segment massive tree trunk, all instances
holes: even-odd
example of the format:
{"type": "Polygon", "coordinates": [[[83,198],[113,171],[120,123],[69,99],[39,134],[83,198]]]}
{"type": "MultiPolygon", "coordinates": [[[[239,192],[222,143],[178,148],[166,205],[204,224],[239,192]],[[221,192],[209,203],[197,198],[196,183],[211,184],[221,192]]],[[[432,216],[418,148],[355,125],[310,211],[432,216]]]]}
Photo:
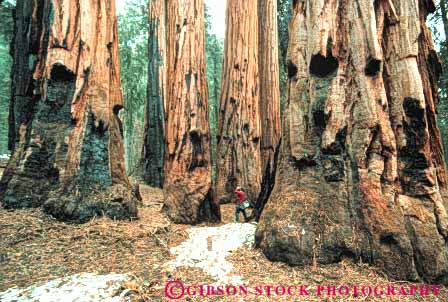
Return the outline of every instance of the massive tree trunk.
{"type": "Polygon", "coordinates": [[[16,21],[23,28],[16,27],[15,63],[14,75],[20,76],[26,67],[32,67],[32,77],[19,92],[13,95],[13,111],[24,117],[16,121],[18,142],[13,155],[1,181],[2,202],[8,207],[20,207],[44,205],[44,209],[58,218],[83,222],[96,215],[104,214],[117,218],[136,216],[135,199],[129,188],[129,181],[125,174],[122,139],[122,129],[118,114],[122,107],[122,95],[120,87],[120,73],[118,53],[117,26],[114,0],[94,2],[64,1],[22,1],[17,2],[18,8],[27,8],[19,18],[30,17],[30,21],[16,21]],[[20,46],[29,51],[18,51],[20,46]]]}
{"type": "Polygon", "coordinates": [[[440,66],[425,21],[428,11],[435,9],[432,1],[387,0],[381,1],[357,1],[347,0],[315,1],[294,1],[291,25],[288,68],[289,91],[283,128],[281,157],[274,190],[260,220],[256,235],[256,242],[270,259],[285,261],[291,264],[328,263],[339,261],[344,257],[361,258],[380,267],[393,278],[446,283],[448,270],[447,229],[447,215],[440,192],[446,188],[446,179],[439,132],[435,120],[435,110],[437,103],[437,80],[440,66]]]}
{"type": "Polygon", "coordinates": [[[164,135],[164,108],[166,93],[166,73],[167,69],[166,60],[166,0],[155,0],[149,2],[149,46],[148,50],[149,56],[147,101],[145,111],[145,129],[144,140],[140,162],[134,175],[141,179],[148,184],[155,187],[162,187],[163,183],[164,165],[164,152],[165,148],[164,135]]]}
{"type": "Polygon", "coordinates": [[[173,222],[180,223],[198,223],[205,220],[216,221],[220,219],[219,207],[214,203],[213,194],[211,159],[210,152],[210,127],[208,121],[208,95],[206,77],[204,17],[204,0],[174,0],[168,2],[167,60],[168,64],[166,116],[166,152],[164,193],[165,197],[164,210],[173,222]]]}
{"type": "Polygon", "coordinates": [[[222,73],[222,84],[219,117],[217,163],[217,197],[220,203],[228,202],[233,198],[235,186],[241,186],[248,195],[249,199],[253,201],[258,198],[262,178],[260,149],[261,129],[259,114],[258,46],[258,26],[257,1],[228,0],[227,4],[226,21],[226,32],[222,73]]]}
{"type": "Polygon", "coordinates": [[[277,0],[258,0],[259,32],[259,75],[261,134],[261,157],[263,178],[262,176],[261,190],[254,209],[253,216],[258,220],[262,210],[269,197],[274,185],[278,151],[281,133],[280,116],[279,64],[278,47],[277,6],[277,0]]]}

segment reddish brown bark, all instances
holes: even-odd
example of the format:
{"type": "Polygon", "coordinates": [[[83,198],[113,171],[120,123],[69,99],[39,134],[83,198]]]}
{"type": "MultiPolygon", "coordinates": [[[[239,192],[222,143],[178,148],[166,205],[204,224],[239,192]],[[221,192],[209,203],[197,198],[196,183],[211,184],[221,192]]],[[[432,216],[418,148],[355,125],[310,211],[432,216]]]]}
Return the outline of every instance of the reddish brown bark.
{"type": "Polygon", "coordinates": [[[230,201],[234,196],[233,192],[236,186],[242,186],[251,201],[255,201],[259,195],[262,176],[260,146],[261,135],[259,95],[258,62],[258,36],[257,1],[249,1],[229,0],[227,4],[226,21],[227,26],[224,49],[224,57],[222,75],[222,82],[218,132],[217,163],[217,198],[221,203],[230,201]]]}
{"type": "Polygon", "coordinates": [[[198,223],[205,220],[216,221],[220,219],[219,207],[215,203],[213,199],[213,191],[210,146],[210,129],[208,119],[208,95],[206,77],[204,14],[204,0],[173,0],[168,3],[167,57],[168,67],[166,115],[166,154],[164,191],[165,197],[164,210],[172,221],[179,223],[198,223]]]}
{"type": "Polygon", "coordinates": [[[269,197],[274,185],[280,139],[281,135],[280,114],[280,92],[279,82],[280,78],[279,71],[277,12],[277,0],[258,0],[259,32],[259,77],[260,97],[261,143],[260,147],[261,155],[262,182],[259,195],[254,209],[253,216],[258,219],[269,197]]]}
{"type": "MultiPolygon", "coordinates": [[[[120,73],[118,53],[117,23],[115,13],[115,0],[91,2],[47,0],[32,3],[30,53],[24,53],[27,62],[35,56],[32,79],[24,94],[30,99],[27,117],[17,126],[19,142],[2,180],[3,201],[8,207],[39,206],[45,202],[44,210],[62,219],[85,221],[91,217],[104,213],[117,218],[136,216],[135,200],[129,189],[129,182],[124,170],[122,129],[118,114],[122,107],[122,95],[120,87],[120,73]]],[[[22,0],[17,5],[31,4],[22,0]]],[[[18,36],[28,33],[17,32],[18,36]]]]}
{"type": "Polygon", "coordinates": [[[284,115],[281,158],[275,186],[270,199],[261,217],[256,236],[257,243],[270,259],[285,261],[292,264],[327,263],[339,261],[345,257],[363,260],[381,267],[392,278],[447,283],[448,253],[446,246],[448,219],[440,192],[447,186],[439,132],[436,121],[438,63],[425,22],[427,13],[435,4],[431,1],[386,0],[382,1],[294,1],[288,55],[289,94],[284,115]]]}
{"type": "Polygon", "coordinates": [[[438,79],[442,72],[441,63],[434,48],[431,32],[426,25],[427,14],[434,11],[435,8],[428,4],[424,5],[424,2],[420,2],[420,16],[421,34],[418,41],[419,51],[417,61],[422,81],[424,96],[426,104],[426,115],[429,133],[432,163],[435,169],[440,187],[445,190],[447,186],[446,170],[444,158],[444,154],[441,134],[436,121],[436,110],[439,99],[439,94],[438,79]]]}

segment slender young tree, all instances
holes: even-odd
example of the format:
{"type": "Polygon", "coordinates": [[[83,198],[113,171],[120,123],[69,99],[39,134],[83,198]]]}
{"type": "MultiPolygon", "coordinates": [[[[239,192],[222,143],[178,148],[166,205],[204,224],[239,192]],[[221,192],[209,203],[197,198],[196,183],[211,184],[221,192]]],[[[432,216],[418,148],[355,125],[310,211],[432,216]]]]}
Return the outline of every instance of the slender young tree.
{"type": "Polygon", "coordinates": [[[269,202],[262,214],[256,233],[256,241],[269,259],[285,261],[291,264],[328,263],[339,261],[344,257],[361,258],[380,267],[392,278],[447,283],[448,259],[447,241],[448,235],[448,220],[441,194],[447,186],[440,136],[435,117],[438,97],[437,81],[440,71],[440,63],[433,48],[430,33],[425,23],[428,13],[434,9],[433,1],[388,0],[384,1],[293,1],[288,56],[289,95],[284,116],[281,157],[275,186],[269,202]]]}
{"type": "Polygon", "coordinates": [[[212,168],[211,163],[210,131],[208,111],[208,95],[206,77],[204,17],[204,0],[174,0],[168,2],[167,58],[168,65],[166,111],[166,152],[164,193],[165,197],[164,210],[173,222],[194,224],[207,220],[217,222],[220,218],[220,211],[213,198],[212,168]]]}
{"type": "Polygon", "coordinates": [[[155,0],[149,2],[149,34],[148,53],[149,55],[147,101],[145,111],[145,130],[140,162],[134,175],[150,185],[156,187],[162,187],[163,183],[164,167],[164,152],[165,148],[164,135],[164,107],[166,95],[166,74],[167,70],[166,59],[166,0],[155,0]]]}
{"type": "Polygon", "coordinates": [[[1,181],[0,191],[3,203],[8,207],[38,206],[43,204],[46,211],[61,219],[83,221],[104,213],[112,217],[121,218],[136,216],[135,198],[129,188],[129,182],[125,173],[122,140],[122,128],[118,115],[123,106],[120,85],[120,73],[118,51],[117,22],[115,12],[115,1],[111,0],[93,2],[65,1],[33,1],[17,0],[19,12],[16,17],[13,78],[15,83],[11,108],[16,132],[13,136],[16,141],[14,153],[1,181]]]}
{"type": "Polygon", "coordinates": [[[255,201],[259,195],[262,176],[260,145],[261,134],[259,96],[258,63],[258,26],[257,1],[228,0],[226,14],[226,31],[222,72],[221,97],[218,121],[217,182],[217,200],[221,203],[230,201],[233,197],[235,186],[242,186],[251,201],[255,201]]]}
{"type": "Polygon", "coordinates": [[[275,181],[275,176],[279,146],[281,133],[280,112],[280,88],[279,83],[280,79],[279,68],[278,37],[277,14],[277,0],[258,0],[258,6],[259,26],[258,30],[259,36],[259,82],[260,98],[261,140],[261,159],[263,176],[261,186],[260,194],[257,199],[253,213],[253,216],[258,220],[273,188],[275,181]]]}

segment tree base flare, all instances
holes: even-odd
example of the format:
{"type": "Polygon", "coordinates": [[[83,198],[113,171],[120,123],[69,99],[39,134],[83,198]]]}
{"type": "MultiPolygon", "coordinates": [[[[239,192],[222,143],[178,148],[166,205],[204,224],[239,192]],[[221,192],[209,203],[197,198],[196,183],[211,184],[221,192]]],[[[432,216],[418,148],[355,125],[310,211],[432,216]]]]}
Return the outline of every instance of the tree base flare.
{"type": "Polygon", "coordinates": [[[293,1],[291,14],[288,56],[288,97],[285,104],[281,153],[273,192],[261,216],[256,236],[256,242],[270,259],[284,261],[294,265],[338,262],[344,258],[360,260],[373,264],[395,279],[448,284],[448,225],[447,212],[441,195],[447,186],[441,139],[436,120],[440,63],[432,54],[434,49],[430,33],[426,25],[429,7],[425,1],[396,1],[359,2],[354,1],[328,2],[321,6],[311,1],[293,1]]]}
{"type": "Polygon", "coordinates": [[[402,195],[397,195],[397,204],[393,205],[381,214],[376,213],[375,206],[367,205],[364,200],[352,201],[339,199],[336,192],[333,197],[317,194],[310,190],[304,189],[299,191],[284,192],[280,194],[275,192],[263,213],[256,234],[256,244],[271,261],[282,261],[292,265],[309,265],[337,263],[346,258],[369,263],[378,267],[390,277],[397,280],[421,281],[440,284],[448,284],[448,255],[441,225],[437,221],[444,221],[437,214],[432,201],[428,200],[415,199],[402,195]]]}
{"type": "Polygon", "coordinates": [[[96,189],[86,193],[81,193],[77,189],[73,189],[68,192],[58,191],[51,192],[48,199],[43,206],[44,212],[60,220],[69,222],[84,223],[95,217],[104,216],[114,219],[120,220],[137,218],[137,199],[131,190],[122,185],[115,185],[102,189],[96,189]]]}
{"type": "Polygon", "coordinates": [[[197,224],[203,222],[219,222],[221,218],[219,206],[214,202],[212,190],[210,188],[207,192],[203,192],[206,187],[193,189],[191,185],[183,184],[179,181],[178,183],[169,185],[164,191],[165,199],[163,208],[163,212],[175,223],[186,224],[197,224]]]}

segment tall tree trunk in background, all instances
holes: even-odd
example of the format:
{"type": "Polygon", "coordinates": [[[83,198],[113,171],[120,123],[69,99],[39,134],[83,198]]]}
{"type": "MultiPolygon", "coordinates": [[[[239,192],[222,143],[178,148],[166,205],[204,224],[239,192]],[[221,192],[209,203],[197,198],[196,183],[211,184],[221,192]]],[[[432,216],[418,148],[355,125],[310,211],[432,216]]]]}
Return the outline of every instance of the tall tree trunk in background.
{"type": "Polygon", "coordinates": [[[256,234],[256,241],[269,259],[285,261],[291,264],[328,263],[339,261],[344,257],[361,258],[380,267],[393,278],[414,280],[421,279],[427,282],[447,282],[448,254],[446,243],[448,232],[447,215],[440,192],[446,189],[446,179],[439,132],[435,120],[435,109],[437,102],[437,81],[440,67],[425,22],[428,12],[434,9],[432,1],[389,0],[385,1],[326,1],[324,5],[317,1],[294,1],[288,55],[289,97],[287,101],[283,131],[281,157],[274,189],[269,202],[262,214],[256,234]]]}
{"type": "Polygon", "coordinates": [[[437,125],[437,108],[439,101],[439,78],[442,73],[442,64],[435,50],[430,29],[425,25],[426,19],[428,14],[435,11],[436,8],[432,1],[426,1],[426,5],[420,4],[420,15],[421,33],[418,40],[418,44],[419,50],[417,60],[418,67],[422,82],[425,104],[427,125],[429,133],[430,151],[430,155],[437,179],[441,191],[445,192],[448,185],[447,181],[445,157],[441,132],[437,125]]]}
{"type": "MultiPolygon", "coordinates": [[[[136,217],[135,199],[129,188],[129,182],[124,170],[124,161],[122,139],[122,129],[118,114],[122,107],[122,96],[120,88],[120,73],[118,51],[117,23],[115,13],[115,1],[111,0],[95,2],[63,1],[30,1],[18,0],[18,7],[29,5],[32,12],[29,32],[16,30],[16,35],[30,34],[28,48],[32,51],[14,59],[29,62],[35,57],[33,68],[33,77],[24,91],[28,102],[27,107],[21,109],[16,102],[12,110],[27,111],[17,128],[19,139],[13,155],[1,181],[1,195],[4,204],[8,207],[44,206],[44,210],[61,219],[68,220],[85,221],[96,215],[104,214],[117,218],[136,217]]],[[[16,43],[25,39],[16,37],[16,43]]],[[[15,49],[21,46],[16,44],[15,49]]]]}
{"type": "Polygon", "coordinates": [[[211,118],[210,119],[211,130],[212,140],[211,138],[212,146],[212,156],[213,176],[213,180],[216,185],[217,171],[217,148],[218,116],[218,112],[220,96],[220,90],[221,70],[219,64],[222,64],[222,52],[218,52],[215,48],[215,52],[213,52],[213,77],[212,75],[213,83],[213,104],[210,105],[211,110],[210,114],[211,118]]]}
{"type": "Polygon", "coordinates": [[[19,139],[19,125],[26,124],[32,111],[32,95],[29,91],[32,87],[32,67],[29,66],[29,59],[32,54],[36,54],[38,45],[37,37],[38,31],[37,25],[32,17],[33,9],[33,3],[30,1],[17,1],[14,13],[14,36],[11,45],[11,52],[13,59],[13,65],[11,71],[11,99],[9,104],[8,129],[8,148],[12,153],[19,139]]]}
{"type": "Polygon", "coordinates": [[[166,60],[166,0],[155,0],[149,2],[149,46],[148,50],[149,56],[147,102],[145,112],[145,129],[144,142],[140,162],[134,175],[141,179],[148,184],[155,187],[162,187],[163,183],[164,167],[164,152],[165,148],[164,135],[164,108],[166,93],[166,73],[167,69],[166,60]]]}
{"type": "Polygon", "coordinates": [[[258,221],[262,210],[270,195],[274,185],[278,150],[281,134],[280,111],[279,61],[278,46],[277,9],[277,0],[258,0],[259,32],[259,74],[260,108],[261,130],[261,154],[262,170],[263,176],[261,186],[261,190],[256,203],[253,214],[258,221]]]}
{"type": "Polygon", "coordinates": [[[217,197],[220,203],[228,202],[233,198],[235,186],[241,186],[247,194],[249,199],[253,201],[258,198],[262,178],[260,149],[261,129],[259,114],[258,48],[258,26],[257,1],[228,0],[226,15],[226,32],[222,73],[221,99],[220,103],[218,135],[217,182],[217,197]]]}
{"type": "Polygon", "coordinates": [[[448,5],[447,0],[440,0],[440,4],[442,21],[444,26],[445,40],[445,46],[448,51],[448,37],[447,39],[448,33],[448,5]]]}
{"type": "Polygon", "coordinates": [[[173,222],[180,223],[198,223],[205,220],[218,221],[220,217],[219,207],[214,203],[213,196],[212,173],[210,150],[210,128],[208,120],[208,95],[206,77],[204,15],[204,0],[174,0],[168,2],[167,60],[168,64],[166,116],[166,153],[164,193],[165,197],[164,210],[173,222]]]}
{"type": "MultiPolygon", "coordinates": [[[[217,61],[219,60],[220,62],[221,55],[217,52],[216,51],[213,55],[218,58],[213,60],[213,75],[214,89],[213,93],[215,102],[214,106],[217,108],[219,107],[220,89],[219,83],[220,83],[221,72],[219,68],[218,64],[222,63],[217,61]]],[[[214,118],[216,118],[216,122],[218,120],[217,118],[217,114],[216,114],[214,118]]],[[[215,112],[217,113],[217,109],[215,112]]]]}

